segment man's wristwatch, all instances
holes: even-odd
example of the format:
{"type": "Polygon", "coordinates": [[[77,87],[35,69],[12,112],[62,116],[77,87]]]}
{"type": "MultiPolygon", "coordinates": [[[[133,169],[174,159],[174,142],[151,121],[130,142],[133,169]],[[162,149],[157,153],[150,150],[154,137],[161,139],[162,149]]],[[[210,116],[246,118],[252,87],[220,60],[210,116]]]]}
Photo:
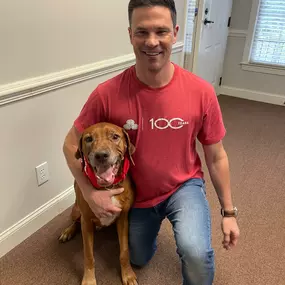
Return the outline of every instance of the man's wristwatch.
{"type": "Polygon", "coordinates": [[[236,207],[234,207],[233,210],[227,210],[221,209],[221,215],[224,217],[237,217],[238,213],[238,211],[236,207]]]}

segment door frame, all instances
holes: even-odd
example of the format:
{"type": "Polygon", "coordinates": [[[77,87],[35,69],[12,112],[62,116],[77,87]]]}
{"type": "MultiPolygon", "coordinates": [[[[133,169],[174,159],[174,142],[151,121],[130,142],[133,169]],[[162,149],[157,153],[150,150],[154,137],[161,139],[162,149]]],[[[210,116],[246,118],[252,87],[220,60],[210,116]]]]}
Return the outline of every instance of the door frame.
{"type": "Polygon", "coordinates": [[[202,28],[204,13],[203,14],[204,8],[205,0],[196,0],[196,6],[198,10],[197,16],[195,18],[194,28],[192,42],[193,49],[192,50],[190,62],[191,62],[191,71],[194,73],[196,73],[198,64],[198,59],[201,36],[202,28]]]}
{"type": "MultiPolygon", "coordinates": [[[[199,55],[199,49],[201,40],[201,36],[203,27],[204,12],[205,0],[196,0],[196,9],[198,9],[198,12],[194,19],[194,24],[192,40],[192,51],[190,56],[189,63],[185,68],[195,74],[197,72],[199,55]]],[[[188,0],[186,0],[185,3],[186,16],[185,21],[185,27],[184,42],[186,38],[187,24],[187,16],[188,4],[188,0]]],[[[218,96],[220,93],[220,86],[217,86],[215,91],[218,96]]],[[[183,51],[183,53],[183,60],[185,56],[183,51]]],[[[233,5],[234,0],[232,0],[232,5],[233,5]]],[[[231,12],[232,10],[232,6],[231,7],[231,12]]]]}
{"type": "MultiPolygon", "coordinates": [[[[199,44],[201,36],[201,28],[203,17],[203,12],[204,0],[196,0],[196,9],[198,9],[198,13],[197,14],[194,18],[194,27],[192,33],[192,49],[190,55],[189,61],[187,65],[188,66],[183,66],[194,74],[197,70],[197,65],[199,49],[199,44]]],[[[186,10],[184,17],[185,28],[184,37],[184,43],[186,39],[187,27],[187,21],[188,5],[190,0],[186,0],[185,3],[185,12],[186,10]]],[[[183,53],[183,63],[184,65],[185,52],[184,50],[183,53]]]]}

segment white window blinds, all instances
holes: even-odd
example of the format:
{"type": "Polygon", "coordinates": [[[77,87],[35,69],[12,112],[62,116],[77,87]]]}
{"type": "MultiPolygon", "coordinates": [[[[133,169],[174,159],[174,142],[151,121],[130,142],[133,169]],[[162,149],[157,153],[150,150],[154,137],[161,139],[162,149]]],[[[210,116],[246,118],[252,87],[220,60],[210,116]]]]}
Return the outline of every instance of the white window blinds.
{"type": "Polygon", "coordinates": [[[285,66],[285,0],[260,0],[259,12],[257,16],[256,28],[254,36],[251,54],[250,61],[256,63],[285,66]]]}

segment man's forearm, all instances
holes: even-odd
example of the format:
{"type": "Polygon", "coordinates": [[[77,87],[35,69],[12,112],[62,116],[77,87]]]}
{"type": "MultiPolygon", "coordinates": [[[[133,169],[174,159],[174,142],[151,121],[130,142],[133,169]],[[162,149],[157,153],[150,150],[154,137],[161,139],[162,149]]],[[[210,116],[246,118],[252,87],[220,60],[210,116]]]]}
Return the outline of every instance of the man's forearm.
{"type": "Polygon", "coordinates": [[[233,205],[231,193],[230,180],[230,175],[228,158],[225,152],[221,155],[221,156],[213,160],[209,161],[207,161],[207,164],[211,180],[215,189],[220,203],[222,208],[226,210],[231,210],[233,209],[233,205]]]}

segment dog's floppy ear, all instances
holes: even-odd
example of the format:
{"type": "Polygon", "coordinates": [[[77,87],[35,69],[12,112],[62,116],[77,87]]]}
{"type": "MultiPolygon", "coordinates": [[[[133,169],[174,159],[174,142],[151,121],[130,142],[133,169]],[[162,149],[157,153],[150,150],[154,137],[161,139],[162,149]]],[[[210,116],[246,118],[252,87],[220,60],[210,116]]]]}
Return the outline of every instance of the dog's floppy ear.
{"type": "Polygon", "coordinates": [[[127,145],[127,149],[130,159],[133,164],[134,166],[135,164],[133,160],[132,156],[135,151],[135,147],[131,142],[128,134],[123,128],[123,133],[124,133],[127,145]]]}
{"type": "Polygon", "coordinates": [[[83,158],[82,145],[82,135],[79,140],[79,143],[78,148],[75,154],[75,158],[78,159],[83,158]]]}
{"type": "Polygon", "coordinates": [[[85,166],[85,162],[83,153],[82,148],[82,137],[81,135],[79,142],[78,148],[75,154],[75,158],[78,159],[82,159],[82,170],[83,170],[85,166]]]}

